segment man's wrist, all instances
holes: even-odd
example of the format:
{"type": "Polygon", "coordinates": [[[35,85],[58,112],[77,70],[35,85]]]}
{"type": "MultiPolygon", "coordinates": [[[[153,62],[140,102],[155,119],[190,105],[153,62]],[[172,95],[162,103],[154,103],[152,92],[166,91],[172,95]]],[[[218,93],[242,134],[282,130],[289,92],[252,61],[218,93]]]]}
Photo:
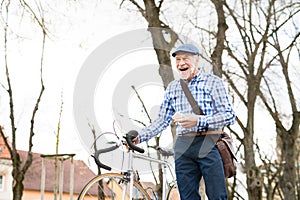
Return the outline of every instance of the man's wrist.
{"type": "Polygon", "coordinates": [[[141,143],[141,136],[139,135],[138,134],[137,139],[138,143],[141,143]]]}
{"type": "Polygon", "coordinates": [[[203,115],[199,115],[197,124],[199,128],[206,128],[208,126],[207,123],[206,117],[203,115]]]}

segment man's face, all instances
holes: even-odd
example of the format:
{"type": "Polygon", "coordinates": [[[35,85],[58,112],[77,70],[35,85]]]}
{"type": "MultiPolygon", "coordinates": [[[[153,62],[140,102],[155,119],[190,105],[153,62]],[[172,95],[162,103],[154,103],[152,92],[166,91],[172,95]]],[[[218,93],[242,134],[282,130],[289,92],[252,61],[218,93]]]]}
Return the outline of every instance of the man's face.
{"type": "Polygon", "coordinates": [[[178,71],[181,78],[190,81],[193,77],[198,71],[196,67],[198,63],[199,57],[192,54],[182,52],[184,53],[179,53],[175,56],[176,62],[176,67],[178,71]]]}

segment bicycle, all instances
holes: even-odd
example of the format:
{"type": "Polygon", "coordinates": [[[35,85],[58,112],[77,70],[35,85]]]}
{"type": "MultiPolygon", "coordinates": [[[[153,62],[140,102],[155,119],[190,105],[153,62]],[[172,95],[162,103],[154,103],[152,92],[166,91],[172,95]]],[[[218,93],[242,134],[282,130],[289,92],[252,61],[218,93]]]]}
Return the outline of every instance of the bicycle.
{"type": "Polygon", "coordinates": [[[138,171],[134,171],[133,166],[133,160],[137,158],[160,164],[162,167],[162,200],[180,200],[179,194],[174,176],[171,169],[171,164],[166,160],[169,156],[173,156],[173,152],[159,147],[156,148],[163,158],[162,160],[140,154],[145,150],[135,145],[132,141],[138,134],[136,131],[129,131],[122,139],[118,138],[119,142],[109,147],[95,151],[93,158],[98,167],[111,171],[111,167],[102,163],[99,158],[100,154],[110,152],[115,150],[121,146],[127,146],[129,157],[127,170],[114,173],[109,172],[107,173],[98,175],[92,179],[84,186],[77,199],[79,200],[88,199],[107,200],[111,199],[116,200],[151,200],[153,199],[158,200],[157,196],[151,187],[152,196],[148,191],[149,188],[144,188],[141,183],[138,171]],[[167,169],[168,168],[172,177],[172,181],[168,182],[166,177],[167,169]]]}

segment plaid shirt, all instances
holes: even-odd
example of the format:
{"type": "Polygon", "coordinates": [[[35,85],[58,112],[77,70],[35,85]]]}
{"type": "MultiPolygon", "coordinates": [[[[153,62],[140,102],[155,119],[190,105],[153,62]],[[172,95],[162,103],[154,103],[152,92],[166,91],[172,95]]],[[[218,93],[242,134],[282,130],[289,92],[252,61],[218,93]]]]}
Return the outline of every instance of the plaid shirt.
{"type": "MultiPolygon", "coordinates": [[[[213,130],[221,130],[225,126],[232,125],[235,121],[235,115],[228,97],[226,90],[222,81],[219,77],[209,74],[198,72],[187,85],[204,114],[205,115],[198,115],[198,125],[192,128],[184,128],[177,124],[176,134],[184,134],[190,132],[213,130]]],[[[172,120],[172,116],[177,112],[188,114],[193,114],[192,108],[185,95],[181,87],[179,80],[173,80],[168,86],[166,90],[163,103],[161,105],[158,117],[151,125],[141,131],[138,136],[139,142],[147,141],[154,136],[158,134],[168,127],[172,120]]]]}

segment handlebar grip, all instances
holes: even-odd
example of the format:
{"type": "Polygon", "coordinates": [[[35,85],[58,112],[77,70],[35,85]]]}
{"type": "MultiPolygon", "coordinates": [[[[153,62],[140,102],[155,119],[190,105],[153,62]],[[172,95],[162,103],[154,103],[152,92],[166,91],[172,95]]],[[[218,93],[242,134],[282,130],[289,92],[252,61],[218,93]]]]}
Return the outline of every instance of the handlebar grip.
{"type": "Polygon", "coordinates": [[[94,155],[91,156],[94,158],[94,159],[96,163],[99,167],[110,171],[111,169],[112,168],[102,163],[101,162],[99,159],[99,155],[102,153],[106,153],[114,150],[118,148],[118,146],[116,145],[114,146],[113,146],[103,149],[97,150],[94,155]]]}
{"type": "Polygon", "coordinates": [[[135,145],[132,140],[138,136],[138,132],[134,130],[132,130],[128,132],[125,137],[126,141],[128,145],[132,150],[136,150],[137,151],[140,153],[144,153],[145,152],[144,149],[141,148],[135,145]]]}
{"type": "Polygon", "coordinates": [[[109,171],[111,170],[111,167],[108,166],[100,162],[100,160],[93,155],[91,155],[94,159],[96,164],[101,168],[105,169],[109,171]]]}

